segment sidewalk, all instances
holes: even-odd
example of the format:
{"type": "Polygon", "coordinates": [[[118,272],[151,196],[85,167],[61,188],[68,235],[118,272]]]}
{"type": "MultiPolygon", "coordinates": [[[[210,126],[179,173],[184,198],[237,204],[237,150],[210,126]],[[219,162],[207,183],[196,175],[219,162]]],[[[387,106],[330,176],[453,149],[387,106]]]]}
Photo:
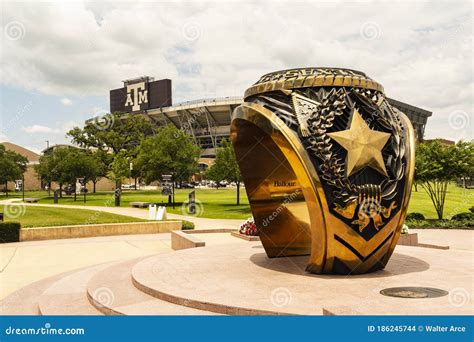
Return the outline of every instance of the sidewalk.
{"type": "Polygon", "coordinates": [[[106,262],[133,258],[171,251],[170,240],[170,234],[133,235],[74,239],[49,240],[0,244],[0,300],[14,291],[41,279],[64,272],[106,262]]]}
{"type": "MultiPolygon", "coordinates": [[[[106,262],[123,260],[162,253],[171,252],[171,233],[162,233],[160,234],[130,235],[69,239],[34,241],[0,244],[0,300],[16,290],[39,280],[61,273],[106,262]]],[[[200,239],[206,242],[206,246],[212,246],[230,243],[245,243],[245,241],[233,237],[228,233],[199,234],[200,239]]]]}
{"type": "MultiPolygon", "coordinates": [[[[21,203],[26,206],[49,207],[67,208],[74,209],[85,209],[95,211],[105,212],[139,218],[144,219],[148,219],[148,210],[130,207],[115,207],[93,206],[71,205],[41,204],[37,203],[21,203]]],[[[195,223],[195,229],[214,229],[227,228],[238,229],[243,222],[243,220],[229,219],[214,219],[191,216],[187,216],[169,213],[167,213],[167,219],[186,220],[195,223]]],[[[18,199],[4,200],[0,201],[0,205],[18,202],[18,199]]]]}

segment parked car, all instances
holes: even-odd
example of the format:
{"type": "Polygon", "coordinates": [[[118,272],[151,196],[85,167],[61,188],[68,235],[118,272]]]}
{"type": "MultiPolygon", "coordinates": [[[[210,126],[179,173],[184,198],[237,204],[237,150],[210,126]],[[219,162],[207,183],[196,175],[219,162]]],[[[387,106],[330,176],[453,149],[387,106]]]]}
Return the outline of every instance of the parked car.
{"type": "Polygon", "coordinates": [[[75,187],[71,185],[66,185],[63,189],[63,190],[66,195],[70,195],[74,194],[75,190],[75,187]]]}
{"type": "Polygon", "coordinates": [[[210,182],[208,185],[209,187],[214,188],[224,188],[228,185],[227,184],[226,182],[220,182],[218,183],[214,182],[210,182]]]}
{"type": "MultiPolygon", "coordinates": [[[[76,190],[75,186],[71,185],[67,185],[63,190],[66,195],[72,195],[74,194],[76,190]]],[[[80,192],[81,194],[88,193],[88,189],[85,187],[81,187],[80,192]]]]}
{"type": "Polygon", "coordinates": [[[175,187],[178,189],[191,189],[195,188],[195,185],[191,183],[187,182],[182,182],[180,183],[176,183],[175,187]]]}
{"type": "Polygon", "coordinates": [[[134,189],[135,191],[135,185],[133,184],[122,184],[121,188],[124,190],[134,189]]]}
{"type": "Polygon", "coordinates": [[[195,188],[195,185],[191,183],[185,182],[184,181],[181,185],[182,188],[185,189],[191,189],[195,188]]]}

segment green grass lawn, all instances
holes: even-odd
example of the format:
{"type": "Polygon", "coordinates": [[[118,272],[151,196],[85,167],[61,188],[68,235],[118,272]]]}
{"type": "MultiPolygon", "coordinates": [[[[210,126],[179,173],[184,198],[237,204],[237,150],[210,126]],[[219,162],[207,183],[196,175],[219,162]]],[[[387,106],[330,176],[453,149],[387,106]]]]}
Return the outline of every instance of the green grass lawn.
{"type": "Polygon", "coordinates": [[[4,221],[7,222],[11,221],[20,222],[23,228],[68,225],[80,225],[85,224],[108,223],[139,222],[146,221],[137,218],[103,212],[98,212],[91,210],[73,210],[65,208],[41,207],[18,205],[14,208],[13,206],[9,206],[9,209],[5,209],[3,205],[0,205],[0,212],[6,213],[10,211],[11,215],[6,215],[4,221]]]}
{"type": "MultiPolygon", "coordinates": [[[[196,193],[197,211],[201,217],[239,219],[251,217],[251,213],[246,194],[245,189],[241,188],[241,203],[239,206],[235,205],[236,201],[236,189],[195,189],[196,193]]],[[[113,192],[99,192],[94,194],[92,193],[86,195],[86,203],[83,202],[83,196],[78,194],[76,202],[73,196],[64,196],[59,199],[59,204],[94,206],[114,206],[114,196],[113,192]]],[[[139,202],[167,203],[168,197],[161,195],[161,191],[141,191],[125,190],[122,192],[121,205],[129,208],[130,202],[141,201],[139,202]]],[[[175,189],[175,210],[171,207],[167,207],[167,211],[170,213],[182,214],[186,215],[186,205],[182,205],[188,199],[188,195],[193,189],[175,189]]],[[[41,198],[39,203],[50,204],[54,203],[53,197],[48,197],[48,193],[44,191],[42,192],[31,192],[25,193],[25,197],[36,197],[41,198]]],[[[9,198],[21,198],[21,193],[11,194],[9,198]]]]}
{"type": "MultiPolygon", "coordinates": [[[[241,187],[241,203],[239,206],[235,205],[236,201],[236,190],[224,188],[222,189],[195,189],[196,193],[196,199],[198,202],[197,211],[201,217],[216,218],[245,219],[251,216],[251,212],[245,190],[241,187]]],[[[446,196],[445,211],[445,218],[449,218],[455,214],[468,211],[469,207],[474,206],[474,189],[464,189],[452,184],[448,187],[448,192],[446,196]]],[[[431,201],[424,189],[419,186],[416,193],[413,189],[408,212],[420,212],[427,218],[437,218],[435,210],[431,201]]],[[[59,204],[70,204],[90,206],[114,206],[114,201],[113,192],[101,192],[94,194],[87,194],[87,202],[83,204],[83,196],[78,196],[76,203],[72,196],[66,196],[59,200],[59,204]]],[[[123,192],[122,197],[122,206],[130,207],[130,202],[137,201],[159,203],[167,203],[167,196],[163,196],[160,191],[138,191],[128,190],[123,192]]],[[[168,206],[167,211],[171,213],[182,214],[187,214],[185,208],[182,204],[188,199],[188,195],[191,189],[177,189],[175,193],[176,205],[175,210],[168,206]]],[[[37,197],[41,198],[40,203],[53,203],[53,198],[48,196],[47,192],[29,192],[24,195],[27,197],[37,197]]],[[[21,198],[21,194],[15,193],[14,197],[21,198]]]]}
{"type": "MultiPolygon", "coordinates": [[[[48,192],[46,191],[25,191],[25,198],[34,197],[39,198],[43,198],[48,197],[48,192]]],[[[4,192],[0,192],[0,200],[2,200],[14,198],[22,198],[22,193],[20,192],[9,191],[8,193],[8,197],[6,196],[4,192]]]]}
{"type": "MultiPolygon", "coordinates": [[[[474,189],[466,189],[459,187],[454,184],[449,184],[446,196],[444,211],[444,218],[449,219],[455,214],[463,212],[468,212],[470,207],[474,206],[474,189]]],[[[435,209],[431,200],[424,189],[419,185],[416,193],[413,187],[408,212],[418,212],[423,214],[428,219],[438,219],[435,209]]]]}

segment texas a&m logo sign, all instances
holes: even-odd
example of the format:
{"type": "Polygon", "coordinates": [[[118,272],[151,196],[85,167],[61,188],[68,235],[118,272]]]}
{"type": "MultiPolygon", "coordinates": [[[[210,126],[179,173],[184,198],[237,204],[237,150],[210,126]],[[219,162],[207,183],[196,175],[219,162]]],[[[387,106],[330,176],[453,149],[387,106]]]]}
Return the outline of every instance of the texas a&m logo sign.
{"type": "Polygon", "coordinates": [[[138,111],[144,109],[148,109],[148,92],[147,87],[148,83],[141,82],[139,83],[131,84],[126,86],[127,92],[126,100],[124,106],[127,110],[129,107],[131,112],[138,111]]]}
{"type": "Polygon", "coordinates": [[[110,91],[110,112],[138,113],[152,109],[170,106],[172,105],[171,80],[166,79],[155,81],[149,77],[140,77],[142,78],[124,81],[124,87],[110,91]]]}

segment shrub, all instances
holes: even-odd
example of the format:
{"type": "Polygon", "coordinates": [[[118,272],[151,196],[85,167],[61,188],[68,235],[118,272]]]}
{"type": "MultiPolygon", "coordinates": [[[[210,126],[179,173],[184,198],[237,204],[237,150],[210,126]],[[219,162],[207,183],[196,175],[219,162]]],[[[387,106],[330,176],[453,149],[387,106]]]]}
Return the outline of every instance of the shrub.
{"type": "Polygon", "coordinates": [[[469,208],[470,212],[474,213],[474,206],[473,206],[469,208]]]}
{"type": "Polygon", "coordinates": [[[474,213],[470,212],[465,212],[454,215],[451,219],[451,220],[458,221],[469,221],[474,220],[474,213]]]}
{"type": "Polygon", "coordinates": [[[192,222],[186,220],[182,220],[182,230],[193,230],[195,228],[195,224],[192,222]]]}
{"type": "Polygon", "coordinates": [[[473,229],[474,225],[474,220],[452,221],[454,220],[424,220],[422,221],[410,221],[410,228],[421,229],[427,228],[428,229],[473,229]]]}
{"type": "Polygon", "coordinates": [[[406,216],[406,220],[409,221],[420,221],[425,220],[425,218],[423,214],[415,212],[411,213],[410,213],[406,216]]]}
{"type": "Polygon", "coordinates": [[[17,242],[19,242],[20,238],[20,230],[21,226],[20,223],[16,222],[0,222],[0,243],[17,242]]]}
{"type": "Polygon", "coordinates": [[[253,218],[250,218],[242,224],[239,230],[239,233],[244,235],[251,236],[258,236],[258,234],[255,222],[254,222],[253,218]]]}

